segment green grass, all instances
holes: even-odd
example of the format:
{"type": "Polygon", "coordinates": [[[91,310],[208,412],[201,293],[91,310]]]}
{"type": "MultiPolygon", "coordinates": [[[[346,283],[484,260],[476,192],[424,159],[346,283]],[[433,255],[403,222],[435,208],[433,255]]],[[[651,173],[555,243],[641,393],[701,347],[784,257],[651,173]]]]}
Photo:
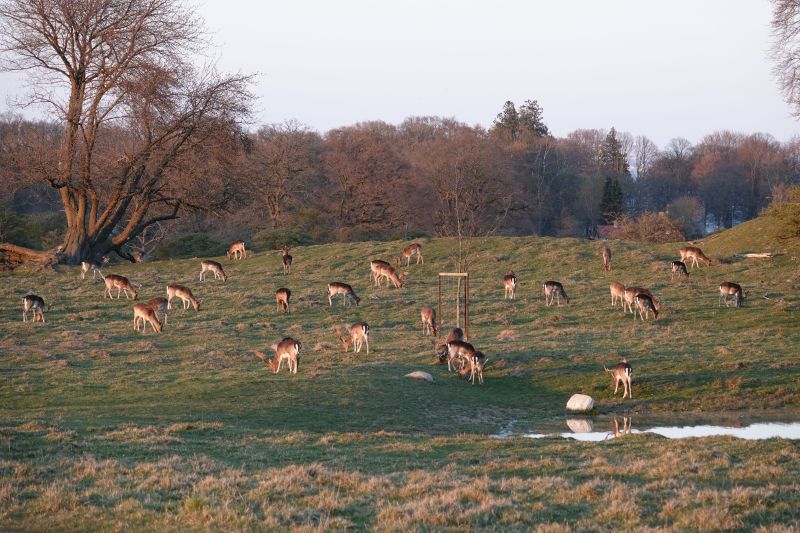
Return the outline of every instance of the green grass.
{"type": "MultiPolygon", "coordinates": [[[[263,253],[245,261],[223,262],[230,280],[198,282],[199,260],[109,266],[105,272],[122,274],[141,284],[140,301],[164,295],[167,283],[187,284],[202,301],[200,311],[174,309],[163,334],[133,332],[131,301],[102,299],[103,283],[80,279],[76,268],[54,274],[20,271],[1,274],[0,379],[0,529],[389,529],[506,529],[617,528],[751,529],[776,523],[799,526],[797,473],[800,469],[800,446],[794,441],[745,442],[727,438],[668,441],[649,434],[597,444],[547,439],[491,439],[513,419],[523,431],[559,419],[572,392],[592,394],[603,414],[645,416],[677,413],[799,408],[798,242],[774,239],[769,219],[758,219],[706,239],[699,245],[720,263],[692,272],[688,280],[670,282],[669,264],[681,246],[611,242],[613,273],[602,272],[598,243],[571,239],[491,238],[470,241],[470,340],[489,357],[484,386],[471,386],[435,364],[431,339],[422,337],[419,308],[437,303],[437,272],[452,270],[453,240],[424,241],[425,265],[410,265],[405,289],[370,288],[369,258],[394,259],[404,243],[356,243],[295,248],[292,275],[283,277],[280,253],[263,253]],[[650,287],[665,307],[659,320],[643,322],[610,307],[609,281],[650,287]],[[290,334],[304,344],[298,375],[273,375],[254,354],[290,334]],[[343,354],[332,327],[361,319],[371,324],[370,354],[343,354]],[[616,399],[601,366],[614,364],[623,356],[634,366],[633,401],[616,399]],[[32,291],[54,305],[45,324],[22,324],[20,298],[32,291]],[[362,298],[360,307],[328,306],[325,287],[329,281],[348,281],[362,298]],[[743,308],[717,308],[717,284],[734,280],[750,291],[743,308]],[[573,303],[567,306],[545,308],[540,285],[549,278],[562,281],[573,303]],[[510,269],[519,277],[518,300],[504,302],[501,278],[510,269]],[[281,286],[293,290],[290,315],[275,311],[274,291],[281,286]],[[774,259],[733,260],[733,252],[779,251],[774,259]],[[434,384],[402,378],[415,369],[433,373],[434,384]]],[[[445,316],[446,327],[452,326],[452,309],[445,316]]]]}

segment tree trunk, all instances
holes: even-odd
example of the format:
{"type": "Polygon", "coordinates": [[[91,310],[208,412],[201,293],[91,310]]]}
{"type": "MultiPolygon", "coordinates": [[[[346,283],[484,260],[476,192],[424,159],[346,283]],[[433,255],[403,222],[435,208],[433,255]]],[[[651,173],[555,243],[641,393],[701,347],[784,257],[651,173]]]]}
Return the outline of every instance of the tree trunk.
{"type": "Polygon", "coordinates": [[[62,254],[64,258],[63,261],[69,264],[80,264],[81,261],[94,259],[90,246],[90,242],[82,220],[68,224],[67,232],[64,239],[62,254]]]}

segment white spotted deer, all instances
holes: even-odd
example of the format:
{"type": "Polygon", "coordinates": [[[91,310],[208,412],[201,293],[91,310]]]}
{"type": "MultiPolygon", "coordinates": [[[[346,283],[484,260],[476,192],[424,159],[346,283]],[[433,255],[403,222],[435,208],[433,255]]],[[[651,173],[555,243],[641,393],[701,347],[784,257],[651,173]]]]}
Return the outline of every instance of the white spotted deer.
{"type": "Polygon", "coordinates": [[[164,318],[163,323],[165,325],[167,324],[168,318],[169,303],[167,299],[162,297],[158,297],[150,300],[145,304],[158,314],[159,313],[163,314],[164,318]]]}
{"type": "Polygon", "coordinates": [[[671,261],[671,280],[673,280],[675,275],[682,276],[688,278],[689,274],[685,263],[681,261],[671,261]]]}
{"type": "Polygon", "coordinates": [[[615,385],[614,394],[618,392],[619,383],[623,383],[623,400],[627,393],[628,399],[632,399],[631,385],[632,383],[632,366],[624,359],[612,369],[609,369],[604,366],[604,370],[611,375],[613,384],[615,385]]]}
{"type": "Polygon", "coordinates": [[[438,333],[436,325],[436,311],[431,307],[425,307],[422,308],[420,312],[422,325],[423,329],[423,335],[427,335],[429,332],[435,337],[438,333]]]}
{"type": "Polygon", "coordinates": [[[407,260],[406,261],[406,266],[410,266],[411,257],[415,255],[417,256],[416,264],[420,264],[421,261],[424,265],[424,260],[421,251],[421,245],[416,243],[412,243],[407,246],[403,249],[401,257],[398,257],[396,263],[399,268],[403,259],[407,260]]]}
{"type": "Polygon", "coordinates": [[[33,322],[41,321],[42,323],[46,323],[44,316],[45,311],[49,310],[50,306],[45,307],[45,301],[39,296],[31,294],[22,297],[23,309],[23,322],[27,322],[27,315],[30,310],[33,314],[33,322]]]}
{"type": "Polygon", "coordinates": [[[611,304],[614,308],[618,299],[624,310],[625,304],[625,286],[618,282],[612,282],[609,286],[611,297],[611,304]]]}
{"type": "Polygon", "coordinates": [[[213,273],[215,279],[222,279],[224,283],[227,281],[228,277],[220,263],[212,260],[201,260],[201,265],[200,282],[204,281],[206,273],[209,271],[213,273]]]}
{"type": "Polygon", "coordinates": [[[284,274],[285,275],[291,274],[290,273],[293,260],[292,256],[288,254],[290,249],[289,247],[285,247],[281,249],[284,274]]]}
{"type": "Polygon", "coordinates": [[[712,260],[706,256],[704,254],[700,248],[691,246],[687,246],[680,249],[681,262],[686,262],[687,259],[691,259],[693,267],[699,267],[699,261],[708,266],[712,264],[712,260]]]}
{"type": "Polygon", "coordinates": [[[134,326],[134,331],[139,331],[138,325],[141,321],[142,329],[143,334],[146,330],[146,323],[150,324],[155,333],[162,333],[162,327],[157,314],[152,307],[147,304],[138,303],[133,306],[134,316],[133,320],[134,326]]]}
{"type": "Polygon", "coordinates": [[[332,300],[333,296],[340,294],[343,296],[343,302],[346,307],[350,298],[352,299],[358,307],[360,299],[355,293],[350,285],[342,282],[332,282],[328,284],[327,289],[329,301],[329,305],[332,306],[332,300]]]}
{"type": "Polygon", "coordinates": [[[231,244],[227,252],[227,256],[229,260],[234,259],[243,259],[246,257],[246,253],[245,242],[242,240],[237,240],[231,244]]]}
{"type": "Polygon", "coordinates": [[[168,309],[172,309],[171,304],[171,300],[176,297],[180,298],[182,301],[184,309],[188,309],[191,304],[195,311],[199,311],[200,301],[196,299],[189,288],[181,285],[174,284],[167,286],[167,293],[168,309]]]}
{"type": "Polygon", "coordinates": [[[747,294],[739,284],[731,282],[724,282],[719,285],[719,303],[718,307],[721,306],[723,301],[728,308],[729,304],[729,296],[734,296],[734,304],[736,308],[740,307],[747,294]]]}
{"type": "Polygon", "coordinates": [[[290,337],[286,337],[278,343],[271,346],[275,353],[274,357],[270,358],[261,352],[256,351],[255,353],[259,358],[268,363],[271,370],[277,375],[284,360],[286,360],[290,374],[296,374],[298,369],[302,344],[298,341],[290,337]]]}
{"type": "Polygon", "coordinates": [[[606,246],[601,251],[603,263],[603,270],[609,272],[611,271],[611,250],[606,246]]]}
{"type": "Polygon", "coordinates": [[[504,292],[504,299],[515,299],[515,291],[517,283],[517,277],[513,271],[509,271],[503,278],[504,292]]]}
{"type": "Polygon", "coordinates": [[[366,345],[366,353],[369,354],[369,325],[365,322],[359,322],[349,325],[345,325],[345,330],[347,331],[347,335],[343,335],[341,328],[335,325],[335,330],[343,347],[346,353],[349,349],[352,344],[354,353],[359,353],[363,345],[366,345]]]}
{"type": "Polygon", "coordinates": [[[568,305],[570,301],[566,293],[562,284],[556,281],[547,281],[542,285],[547,306],[551,305],[557,300],[559,307],[562,296],[568,305]]]}
{"type": "Polygon", "coordinates": [[[129,279],[123,276],[111,274],[103,277],[105,285],[104,299],[106,295],[110,298],[113,298],[111,292],[113,288],[117,288],[118,292],[117,299],[121,297],[121,292],[125,293],[127,300],[129,297],[129,291],[133,300],[137,300],[137,292],[129,281],[129,279]]]}
{"type": "Polygon", "coordinates": [[[279,288],[276,292],[276,300],[277,310],[279,311],[283,310],[285,313],[289,313],[289,302],[291,295],[291,291],[286,288],[279,288]]]}
{"type": "Polygon", "coordinates": [[[85,261],[81,261],[81,279],[85,279],[85,274],[90,271],[92,271],[92,279],[95,279],[98,272],[103,278],[102,270],[103,266],[109,262],[109,256],[103,256],[102,261],[93,260],[85,261]]]}

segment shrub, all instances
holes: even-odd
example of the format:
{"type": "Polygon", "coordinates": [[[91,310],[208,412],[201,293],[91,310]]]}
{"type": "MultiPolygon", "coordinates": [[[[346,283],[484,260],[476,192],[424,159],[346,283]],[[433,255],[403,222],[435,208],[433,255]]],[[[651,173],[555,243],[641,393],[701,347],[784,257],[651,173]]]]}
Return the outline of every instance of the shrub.
{"type": "Polygon", "coordinates": [[[162,242],[156,249],[154,253],[155,258],[159,260],[200,257],[210,257],[223,255],[227,250],[227,245],[221,241],[211,238],[205,234],[195,233],[182,236],[162,242]]]}
{"type": "Polygon", "coordinates": [[[661,243],[682,241],[686,239],[680,228],[663,212],[657,213],[647,212],[635,218],[625,214],[617,220],[614,237],[637,242],[661,243]]]}
{"type": "Polygon", "coordinates": [[[781,233],[783,237],[788,238],[800,236],[800,185],[786,186],[773,188],[773,200],[770,206],[765,210],[765,215],[776,219],[782,223],[781,233]]]}
{"type": "Polygon", "coordinates": [[[670,218],[678,227],[687,238],[694,239],[702,236],[704,232],[703,221],[703,208],[700,202],[696,197],[684,196],[676,199],[667,206],[667,211],[670,218]]]}
{"type": "Polygon", "coordinates": [[[252,240],[253,248],[260,251],[272,250],[276,250],[286,246],[303,246],[315,243],[313,238],[307,233],[299,229],[293,228],[273,228],[261,230],[254,234],[252,240]]]}

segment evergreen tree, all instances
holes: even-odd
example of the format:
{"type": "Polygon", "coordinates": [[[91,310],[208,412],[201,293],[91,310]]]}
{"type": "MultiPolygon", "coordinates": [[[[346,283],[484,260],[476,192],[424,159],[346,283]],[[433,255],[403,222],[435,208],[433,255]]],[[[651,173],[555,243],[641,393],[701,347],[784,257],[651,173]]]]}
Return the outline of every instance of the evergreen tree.
{"type": "Polygon", "coordinates": [[[543,110],[538,104],[537,100],[528,100],[520,107],[519,114],[520,128],[528,131],[538,137],[544,137],[549,135],[549,131],[543,120],[543,110]]]}
{"type": "Polygon", "coordinates": [[[503,111],[497,115],[493,123],[493,131],[505,134],[512,140],[516,140],[520,131],[520,118],[513,102],[511,101],[506,101],[503,107],[503,111]]]}
{"type": "Polygon", "coordinates": [[[629,166],[625,155],[622,151],[622,145],[616,137],[616,132],[613,126],[600,147],[600,153],[599,157],[601,165],[604,171],[610,173],[615,176],[622,176],[626,177],[630,176],[629,166]]]}
{"type": "Polygon", "coordinates": [[[601,215],[605,224],[610,224],[620,215],[624,212],[624,200],[623,193],[618,180],[616,177],[607,176],[604,183],[602,199],[601,198],[600,209],[601,215]]]}

